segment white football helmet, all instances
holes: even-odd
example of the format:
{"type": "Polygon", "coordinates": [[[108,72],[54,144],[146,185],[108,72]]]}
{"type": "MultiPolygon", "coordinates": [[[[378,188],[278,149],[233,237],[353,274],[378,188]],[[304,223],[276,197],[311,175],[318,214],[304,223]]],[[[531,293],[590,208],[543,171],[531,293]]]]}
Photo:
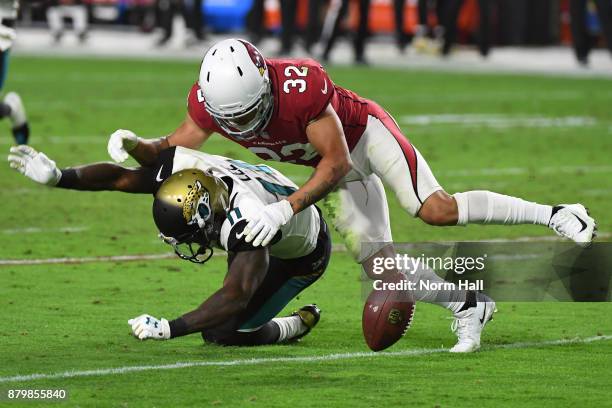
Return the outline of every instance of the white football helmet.
{"type": "Polygon", "coordinates": [[[239,139],[249,139],[257,136],[259,132],[266,127],[272,115],[273,107],[273,100],[268,70],[262,54],[251,44],[245,40],[233,39],[227,39],[214,44],[206,53],[203,59],[199,75],[199,85],[205,100],[206,109],[216,122],[229,136],[239,139]]]}

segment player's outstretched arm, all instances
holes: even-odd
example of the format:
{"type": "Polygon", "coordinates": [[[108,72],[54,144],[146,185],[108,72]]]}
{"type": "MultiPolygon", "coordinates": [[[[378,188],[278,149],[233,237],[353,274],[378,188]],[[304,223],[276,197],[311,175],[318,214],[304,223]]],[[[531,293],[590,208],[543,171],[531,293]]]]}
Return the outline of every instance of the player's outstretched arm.
{"type": "Polygon", "coordinates": [[[333,190],[342,179],[353,167],[340,120],[331,105],[328,105],[325,111],[315,120],[309,124],[306,131],[309,140],[322,158],[309,180],[298,190],[287,198],[295,214],[320,200],[333,190]]]}
{"type": "Polygon", "coordinates": [[[171,337],[176,337],[198,332],[215,327],[228,321],[246,308],[252,297],[261,284],[266,275],[269,263],[269,256],[267,247],[258,250],[230,253],[231,261],[228,272],[224,280],[223,287],[213,294],[196,309],[174,320],[169,322],[171,337]]]}
{"type": "Polygon", "coordinates": [[[43,153],[39,152],[27,145],[11,147],[8,159],[9,165],[25,176],[38,183],[50,186],[78,190],[95,191],[106,190],[136,193],[154,193],[152,170],[147,168],[127,168],[111,163],[97,163],[71,168],[59,169],[54,161],[50,159],[43,153]]]}
{"type": "Polygon", "coordinates": [[[152,166],[156,161],[160,152],[165,149],[172,146],[181,146],[195,149],[199,149],[208,138],[212,132],[202,129],[193,121],[191,117],[187,114],[185,119],[179,127],[170,135],[155,139],[144,139],[139,137],[130,130],[120,129],[116,131],[110,136],[107,148],[109,154],[114,161],[121,164],[131,156],[142,166],[152,166]]]}

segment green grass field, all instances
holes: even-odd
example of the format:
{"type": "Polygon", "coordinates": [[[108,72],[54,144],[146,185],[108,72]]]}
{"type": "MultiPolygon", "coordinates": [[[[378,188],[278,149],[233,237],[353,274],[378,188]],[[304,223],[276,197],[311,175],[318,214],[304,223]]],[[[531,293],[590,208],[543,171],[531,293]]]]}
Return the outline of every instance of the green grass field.
{"type": "MultiPolygon", "coordinates": [[[[556,340],[612,335],[612,307],[607,303],[500,303],[494,321],[484,330],[482,351],[471,355],[452,355],[436,350],[454,345],[448,311],[419,303],[409,335],[388,350],[397,354],[355,354],[326,359],[331,354],[368,352],[361,334],[361,307],[359,269],[344,252],[335,253],[324,277],[288,306],[287,312],[314,301],[324,309],[321,324],[299,344],[250,348],[205,346],[197,335],[166,342],[140,342],[130,337],[127,319],[143,313],[172,318],[196,306],[219,285],[226,269],[223,257],[216,257],[203,268],[177,259],[125,262],[95,262],[78,264],[0,266],[0,391],[12,388],[64,388],[70,397],[56,406],[259,406],[263,407],[340,406],[551,406],[610,406],[612,340],[553,344],[556,340]],[[84,370],[166,365],[176,363],[201,364],[182,368],[82,374],[84,370]],[[53,378],[9,380],[16,375],[71,373],[53,378]]],[[[584,202],[595,216],[605,240],[612,228],[612,219],[608,215],[612,186],[612,83],[606,80],[496,75],[477,75],[348,68],[334,68],[329,71],[335,82],[379,102],[395,116],[448,192],[487,189],[546,203],[584,202]],[[414,124],[414,116],[445,114],[477,119],[469,123],[414,124]],[[487,124],[481,119],[493,117],[505,120],[487,124]]],[[[196,77],[198,63],[19,58],[14,58],[6,89],[20,91],[29,112],[33,135],[30,143],[63,166],[107,160],[106,140],[116,128],[128,128],[147,138],[171,132],[185,114],[186,93],[196,77]]],[[[44,188],[27,180],[4,165],[0,167],[0,259],[34,259],[167,253],[168,249],[157,238],[150,211],[151,197],[110,193],[80,193],[44,188]]],[[[536,226],[444,228],[429,227],[403,213],[393,197],[389,197],[395,241],[463,240],[551,236],[552,231],[536,226]]],[[[247,151],[215,135],[204,150],[246,160],[257,160],[247,151]]],[[[300,183],[310,174],[308,168],[272,164],[300,183]]],[[[11,139],[5,122],[0,143],[7,154],[11,139]]]]}

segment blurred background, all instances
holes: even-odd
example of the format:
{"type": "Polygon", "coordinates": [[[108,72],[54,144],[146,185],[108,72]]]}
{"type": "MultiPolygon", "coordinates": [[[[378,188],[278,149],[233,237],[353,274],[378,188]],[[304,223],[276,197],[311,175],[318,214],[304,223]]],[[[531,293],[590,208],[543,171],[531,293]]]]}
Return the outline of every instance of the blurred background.
{"type": "Polygon", "coordinates": [[[202,55],[203,49],[222,36],[241,36],[260,46],[266,56],[312,56],[324,62],[346,64],[441,66],[509,70],[584,72],[583,68],[590,68],[589,73],[612,74],[612,0],[255,0],[54,0],[50,1],[22,1],[16,24],[18,38],[13,51],[28,54],[64,54],[126,56],[193,57],[202,55]]]}

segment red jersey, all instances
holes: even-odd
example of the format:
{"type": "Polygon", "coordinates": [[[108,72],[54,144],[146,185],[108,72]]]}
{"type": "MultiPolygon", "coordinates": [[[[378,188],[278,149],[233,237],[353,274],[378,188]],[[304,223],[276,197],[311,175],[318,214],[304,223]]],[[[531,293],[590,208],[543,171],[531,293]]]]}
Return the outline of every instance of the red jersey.
{"type": "Polygon", "coordinates": [[[267,126],[258,137],[247,140],[234,139],[223,131],[205,109],[204,99],[197,82],[192,86],[188,99],[188,111],[190,116],[200,128],[214,131],[247,148],[262,159],[294,163],[316,167],[321,157],[307,139],[306,128],[310,122],[318,117],[330,102],[341,121],[349,151],[354,148],[364,131],[367,123],[368,113],[382,110],[376,103],[360,97],[351,91],[335,85],[319,63],[311,59],[267,59],[266,63],[268,67],[274,101],[274,106],[272,116],[267,126]]]}

